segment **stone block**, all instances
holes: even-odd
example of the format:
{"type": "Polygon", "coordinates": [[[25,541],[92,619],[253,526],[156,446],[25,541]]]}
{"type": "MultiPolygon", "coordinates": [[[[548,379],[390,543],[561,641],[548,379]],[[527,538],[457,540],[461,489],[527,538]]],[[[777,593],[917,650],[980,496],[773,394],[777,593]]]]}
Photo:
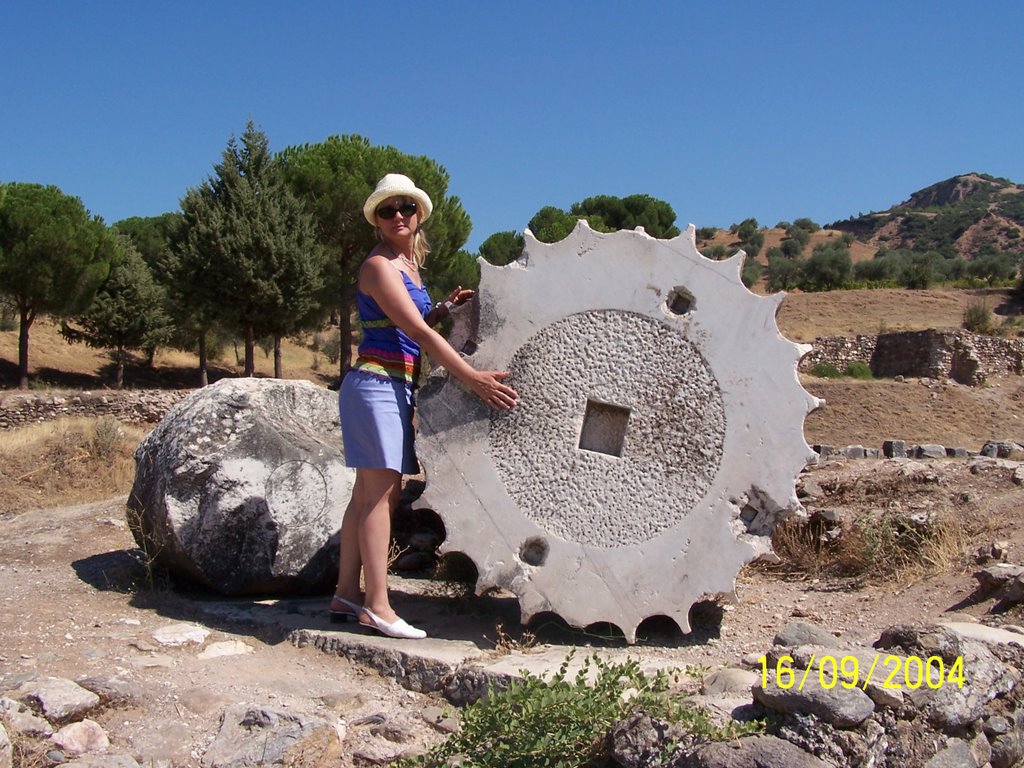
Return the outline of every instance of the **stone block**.
{"type": "Polygon", "coordinates": [[[886,458],[909,458],[909,454],[906,443],[901,440],[887,440],[883,442],[882,452],[886,458]]]}

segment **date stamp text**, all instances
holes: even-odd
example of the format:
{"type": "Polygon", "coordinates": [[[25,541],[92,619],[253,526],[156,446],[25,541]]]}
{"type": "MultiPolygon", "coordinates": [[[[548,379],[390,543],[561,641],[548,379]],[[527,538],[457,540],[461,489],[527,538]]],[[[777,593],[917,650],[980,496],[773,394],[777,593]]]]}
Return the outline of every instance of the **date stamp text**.
{"type": "MultiPolygon", "coordinates": [[[[936,690],[947,684],[954,684],[961,689],[964,683],[963,657],[958,656],[949,665],[940,656],[931,656],[926,659],[918,656],[874,655],[869,668],[853,655],[838,657],[831,655],[816,656],[812,654],[804,668],[795,668],[793,656],[782,655],[774,665],[775,685],[784,690],[795,688],[800,692],[817,666],[816,678],[822,688],[830,689],[838,685],[847,689],[860,688],[864,691],[873,680],[884,689],[917,689],[923,686],[936,690]]],[[[761,666],[762,687],[768,687],[769,666],[767,656],[761,656],[758,660],[761,666]]]]}

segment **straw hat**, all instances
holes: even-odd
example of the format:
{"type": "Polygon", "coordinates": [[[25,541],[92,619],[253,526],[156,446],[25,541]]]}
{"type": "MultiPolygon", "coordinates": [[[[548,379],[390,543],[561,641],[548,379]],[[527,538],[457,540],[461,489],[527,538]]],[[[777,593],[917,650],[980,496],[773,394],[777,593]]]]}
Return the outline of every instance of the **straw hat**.
{"type": "Polygon", "coordinates": [[[377,184],[374,190],[366,200],[363,207],[364,217],[372,226],[376,226],[376,209],[384,201],[393,197],[406,197],[415,201],[418,205],[419,224],[425,222],[432,212],[432,203],[428,195],[416,186],[412,180],[405,175],[392,173],[384,176],[377,184]]]}

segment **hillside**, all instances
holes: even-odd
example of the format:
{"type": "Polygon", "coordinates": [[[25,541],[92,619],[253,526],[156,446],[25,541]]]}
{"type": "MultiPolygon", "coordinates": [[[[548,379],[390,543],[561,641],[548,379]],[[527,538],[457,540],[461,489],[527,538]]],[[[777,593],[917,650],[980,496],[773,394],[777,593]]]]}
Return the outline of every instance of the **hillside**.
{"type": "Polygon", "coordinates": [[[827,229],[851,233],[858,241],[874,248],[904,249],[915,251],[936,251],[944,255],[970,259],[986,252],[1001,252],[1024,256],[1024,186],[985,174],[971,173],[953,177],[913,193],[909,199],[880,212],[873,212],[830,224],[827,229]]]}
{"type": "MultiPolygon", "coordinates": [[[[829,245],[847,233],[855,239],[848,246],[853,263],[871,260],[882,250],[900,250],[912,252],[935,252],[945,257],[969,260],[988,254],[1009,254],[1016,257],[1024,256],[1024,186],[983,174],[972,173],[951,178],[913,193],[909,199],[880,212],[874,212],[827,224],[811,234],[799,258],[806,258],[819,246],[829,245]]],[[[715,258],[726,257],[745,247],[733,229],[698,230],[697,247],[702,254],[715,258]]],[[[758,229],[765,241],[755,257],[759,263],[766,267],[768,250],[781,247],[788,236],[786,229],[777,225],[758,229]]]]}

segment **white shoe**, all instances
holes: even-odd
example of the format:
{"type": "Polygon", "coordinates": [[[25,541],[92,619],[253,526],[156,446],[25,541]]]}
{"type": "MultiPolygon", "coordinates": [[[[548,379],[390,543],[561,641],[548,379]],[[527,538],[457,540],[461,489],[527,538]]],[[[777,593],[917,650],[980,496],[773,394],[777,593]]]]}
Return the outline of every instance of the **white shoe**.
{"type": "Polygon", "coordinates": [[[384,635],[395,638],[408,639],[422,639],[427,636],[426,632],[410,625],[401,618],[396,619],[394,622],[388,623],[376,615],[371,610],[364,606],[361,610],[370,618],[372,624],[362,624],[369,629],[374,629],[384,635]]]}

